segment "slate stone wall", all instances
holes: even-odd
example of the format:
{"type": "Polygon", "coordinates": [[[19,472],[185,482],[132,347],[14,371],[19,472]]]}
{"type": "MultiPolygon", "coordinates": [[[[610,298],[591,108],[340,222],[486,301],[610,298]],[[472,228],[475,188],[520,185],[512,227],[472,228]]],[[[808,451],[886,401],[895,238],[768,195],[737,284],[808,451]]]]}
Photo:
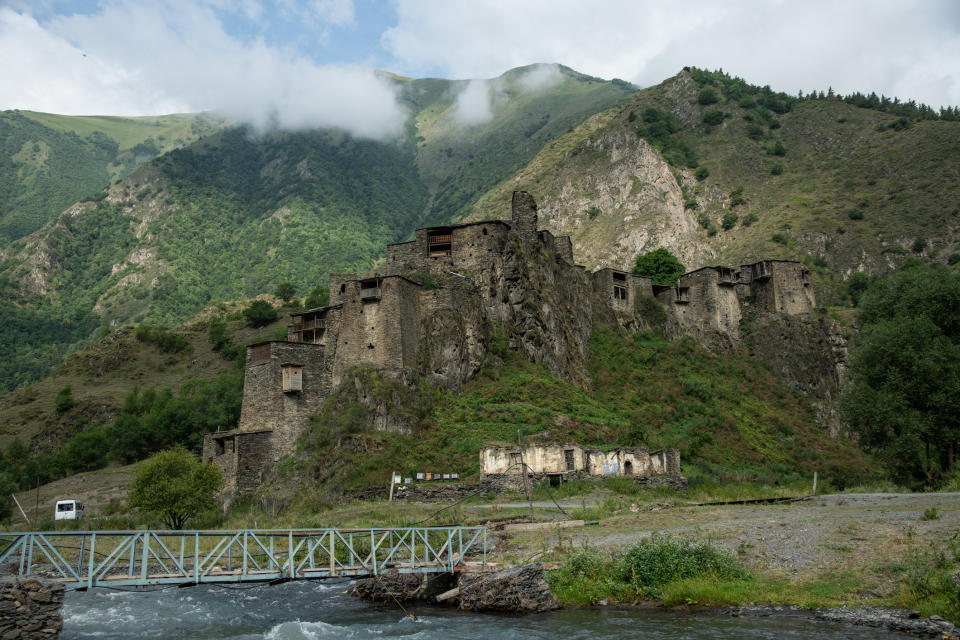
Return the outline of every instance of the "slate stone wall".
{"type": "Polygon", "coordinates": [[[61,612],[64,596],[64,586],[56,582],[27,577],[6,576],[0,579],[0,637],[4,640],[46,640],[59,638],[63,624],[61,612]]]}

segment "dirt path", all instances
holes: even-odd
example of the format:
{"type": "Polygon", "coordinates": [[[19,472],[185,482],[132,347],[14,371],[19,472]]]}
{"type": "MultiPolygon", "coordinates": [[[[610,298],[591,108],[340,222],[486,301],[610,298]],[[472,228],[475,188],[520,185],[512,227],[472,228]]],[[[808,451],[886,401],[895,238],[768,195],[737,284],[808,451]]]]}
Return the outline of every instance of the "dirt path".
{"type": "Polygon", "coordinates": [[[802,502],[765,505],[734,505],[703,507],[679,506],[614,514],[597,526],[514,536],[512,545],[520,555],[548,551],[558,545],[624,548],[653,535],[674,535],[710,541],[733,552],[752,568],[800,579],[810,579],[825,575],[849,575],[851,580],[864,579],[864,590],[886,591],[892,583],[878,570],[909,559],[909,554],[931,549],[960,530],[960,493],[929,493],[925,494],[839,494],[816,497],[802,502]],[[930,518],[932,508],[936,510],[936,518],[930,518]]]}

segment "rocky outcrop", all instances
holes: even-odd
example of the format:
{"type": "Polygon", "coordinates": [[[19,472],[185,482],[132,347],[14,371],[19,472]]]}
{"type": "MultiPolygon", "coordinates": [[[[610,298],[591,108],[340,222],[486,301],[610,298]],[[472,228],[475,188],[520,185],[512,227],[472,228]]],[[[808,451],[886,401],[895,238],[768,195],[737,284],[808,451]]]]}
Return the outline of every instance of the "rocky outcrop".
{"type": "Polygon", "coordinates": [[[559,604],[553,597],[548,583],[545,577],[543,565],[538,563],[506,569],[492,573],[464,574],[460,581],[459,606],[462,610],[479,611],[492,611],[518,613],[531,613],[548,611],[560,608],[559,604]]]}
{"type": "Polygon", "coordinates": [[[13,576],[0,577],[0,638],[11,640],[57,639],[63,626],[61,612],[64,596],[64,586],[57,582],[13,576]]]}
{"type": "Polygon", "coordinates": [[[351,595],[372,602],[435,602],[436,597],[456,586],[459,574],[448,573],[428,574],[403,574],[393,571],[382,575],[356,580],[347,592],[351,595]]]}
{"type": "Polygon", "coordinates": [[[536,563],[490,572],[422,575],[390,573],[375,577],[357,580],[348,591],[350,595],[373,602],[415,602],[456,604],[461,610],[519,613],[532,613],[548,611],[560,608],[560,604],[553,598],[542,564],[536,563]]]}

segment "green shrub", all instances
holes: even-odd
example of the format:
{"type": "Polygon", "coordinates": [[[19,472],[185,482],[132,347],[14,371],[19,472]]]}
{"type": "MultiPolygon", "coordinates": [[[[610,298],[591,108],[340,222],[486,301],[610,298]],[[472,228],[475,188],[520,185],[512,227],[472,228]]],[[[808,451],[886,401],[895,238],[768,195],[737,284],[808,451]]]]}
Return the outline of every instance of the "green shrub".
{"type": "Polygon", "coordinates": [[[708,105],[716,103],[719,101],[719,97],[716,91],[709,87],[705,87],[698,93],[698,103],[702,105],[708,105]]]}
{"type": "Polygon", "coordinates": [[[724,119],[724,113],[720,110],[713,110],[705,113],[703,117],[703,123],[707,125],[714,126],[718,125],[722,123],[724,119]]]}
{"type": "Polygon", "coordinates": [[[751,109],[757,106],[756,101],[752,97],[748,96],[744,96],[739,100],[738,105],[742,108],[751,109]]]}
{"type": "Polygon", "coordinates": [[[771,240],[776,243],[785,246],[789,243],[787,238],[784,234],[776,233],[771,236],[771,240]]]}
{"type": "Polygon", "coordinates": [[[598,207],[594,205],[589,207],[586,211],[587,214],[591,220],[596,219],[600,214],[601,216],[602,210],[598,207]]]}
{"type": "Polygon", "coordinates": [[[742,219],[741,224],[744,227],[749,227],[758,220],[758,216],[754,213],[750,212],[742,219]]]}
{"type": "Polygon", "coordinates": [[[55,397],[55,410],[57,414],[64,414],[76,405],[72,396],[72,392],[71,387],[68,385],[58,391],[55,397]]]}
{"type": "Polygon", "coordinates": [[[926,249],[928,244],[926,239],[922,237],[917,237],[914,242],[912,246],[912,251],[915,253],[922,253],[926,249]]]}
{"type": "Polygon", "coordinates": [[[736,224],[739,218],[735,212],[731,211],[727,211],[722,218],[721,225],[724,230],[729,230],[733,228],[736,224]]]}
{"type": "Polygon", "coordinates": [[[750,574],[731,555],[704,542],[696,543],[686,540],[655,537],[637,544],[626,551],[621,562],[620,578],[634,586],[638,594],[648,597],[659,597],[663,586],[675,581],[704,576],[711,576],[723,579],[748,579],[750,574]]]}
{"type": "Polygon", "coordinates": [[[277,311],[270,303],[264,300],[255,300],[249,306],[244,309],[242,313],[248,324],[252,327],[263,327],[277,319],[277,311]]]}
{"type": "Polygon", "coordinates": [[[699,225],[705,230],[709,228],[711,224],[711,221],[709,217],[706,213],[702,213],[698,215],[697,221],[699,225]]]}
{"type": "Polygon", "coordinates": [[[752,123],[747,125],[746,132],[748,137],[753,140],[759,140],[763,138],[764,134],[764,130],[761,126],[752,123]]]}
{"type": "Polygon", "coordinates": [[[329,304],[329,289],[318,285],[311,290],[304,301],[304,309],[312,309],[324,307],[329,304]]]}
{"type": "Polygon", "coordinates": [[[864,292],[869,288],[870,282],[870,278],[866,273],[860,272],[854,272],[847,281],[846,291],[851,301],[852,306],[857,307],[864,292]]]}
{"type": "Polygon", "coordinates": [[[705,166],[701,166],[696,169],[694,174],[696,179],[699,181],[702,181],[707,178],[710,174],[709,169],[705,166]]]}
{"type": "Polygon", "coordinates": [[[636,120],[637,116],[635,112],[631,110],[629,113],[627,118],[628,122],[633,122],[636,120]]]}
{"type": "Polygon", "coordinates": [[[733,207],[747,203],[743,192],[744,190],[743,185],[734,190],[730,194],[730,206],[733,207]]]}
{"type": "Polygon", "coordinates": [[[191,346],[187,340],[181,335],[175,333],[165,327],[161,326],[140,325],[137,329],[135,335],[138,341],[154,345],[161,351],[165,353],[171,353],[186,352],[190,350],[191,346]]]}
{"type": "Polygon", "coordinates": [[[274,295],[288,304],[294,297],[297,291],[296,286],[292,283],[287,281],[280,284],[277,288],[274,295]]]}
{"type": "Polygon", "coordinates": [[[852,220],[862,220],[864,217],[864,213],[858,209],[849,209],[847,212],[847,216],[852,220]]]}
{"type": "Polygon", "coordinates": [[[785,156],[787,152],[786,148],[781,141],[777,140],[775,144],[771,151],[772,154],[776,156],[781,156],[779,157],[785,156]]]}
{"type": "Polygon", "coordinates": [[[708,226],[707,230],[708,236],[711,237],[715,236],[718,232],[718,228],[712,223],[708,226]]]}
{"type": "Polygon", "coordinates": [[[949,256],[948,260],[948,264],[952,266],[958,263],[960,263],[960,253],[953,253],[949,256]]]}
{"type": "Polygon", "coordinates": [[[784,167],[782,163],[775,163],[771,169],[771,175],[780,175],[784,172],[784,167]]]}

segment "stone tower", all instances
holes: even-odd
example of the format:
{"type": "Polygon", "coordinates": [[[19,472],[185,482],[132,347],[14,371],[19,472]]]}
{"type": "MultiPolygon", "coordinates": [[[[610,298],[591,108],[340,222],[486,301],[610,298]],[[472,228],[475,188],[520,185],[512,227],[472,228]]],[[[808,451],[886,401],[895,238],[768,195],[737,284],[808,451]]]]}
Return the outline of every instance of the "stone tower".
{"type": "Polygon", "coordinates": [[[532,195],[524,191],[514,191],[512,196],[511,211],[512,211],[511,222],[512,227],[523,241],[532,242],[536,239],[538,221],[537,212],[537,205],[532,195]]]}

